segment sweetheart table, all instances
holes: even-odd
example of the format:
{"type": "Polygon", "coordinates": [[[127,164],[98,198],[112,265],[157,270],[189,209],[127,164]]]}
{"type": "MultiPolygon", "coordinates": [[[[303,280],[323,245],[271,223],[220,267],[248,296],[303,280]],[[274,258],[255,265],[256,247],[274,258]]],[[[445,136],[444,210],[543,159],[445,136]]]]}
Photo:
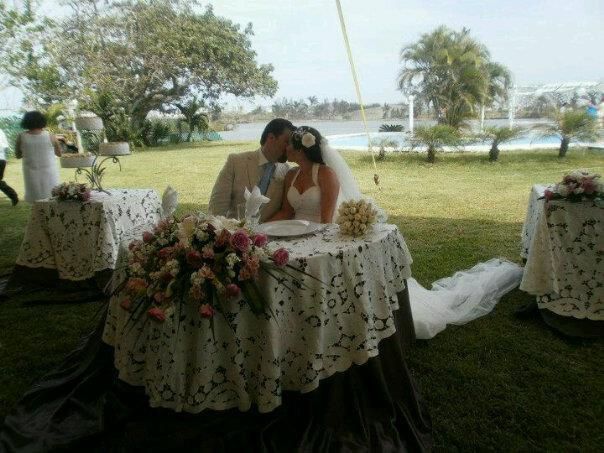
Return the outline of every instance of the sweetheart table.
{"type": "MultiPolygon", "coordinates": [[[[372,234],[360,240],[341,237],[338,225],[330,225],[320,233],[290,240],[281,240],[270,243],[273,248],[286,247],[290,253],[290,263],[316,278],[300,273],[276,280],[262,273],[258,285],[274,316],[255,316],[242,300],[230,302],[226,313],[215,316],[213,332],[207,320],[199,316],[197,304],[185,304],[179,318],[174,314],[162,323],[151,321],[145,316],[135,322],[129,321],[130,313],[120,308],[118,296],[111,299],[103,337],[104,341],[115,348],[115,363],[120,379],[134,386],[143,386],[149,396],[151,406],[196,413],[206,409],[222,410],[234,407],[246,412],[254,404],[260,412],[270,412],[280,405],[283,391],[310,392],[318,387],[321,380],[377,356],[379,342],[396,332],[394,314],[399,308],[398,294],[405,290],[405,280],[411,276],[411,257],[404,239],[395,225],[376,225],[372,234]]],[[[404,335],[413,337],[413,324],[409,313],[404,335]]]]}
{"type": "MultiPolygon", "coordinates": [[[[162,324],[145,317],[128,324],[128,315],[113,297],[94,333],[55,370],[29,390],[5,420],[4,431],[0,432],[0,448],[34,451],[210,451],[214,452],[349,451],[429,451],[432,444],[431,422],[424,403],[405,361],[414,331],[405,279],[410,278],[412,260],[403,237],[394,225],[378,225],[368,237],[360,239],[341,238],[337,225],[330,225],[318,234],[272,242],[273,248],[286,247],[290,252],[290,263],[317,279],[298,273],[277,282],[261,274],[259,286],[275,317],[253,315],[244,301],[234,299],[223,313],[214,316],[214,334],[207,319],[200,319],[196,304],[184,304],[179,325],[169,315],[162,324]]],[[[123,245],[120,260],[126,256],[123,245]]]]}

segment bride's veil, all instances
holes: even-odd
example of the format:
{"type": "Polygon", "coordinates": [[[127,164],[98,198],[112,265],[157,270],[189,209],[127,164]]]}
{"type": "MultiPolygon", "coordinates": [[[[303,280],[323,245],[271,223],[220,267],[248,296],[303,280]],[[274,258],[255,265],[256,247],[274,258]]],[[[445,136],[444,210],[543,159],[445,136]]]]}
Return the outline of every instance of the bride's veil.
{"type": "Polygon", "coordinates": [[[338,205],[345,201],[352,200],[357,200],[363,198],[371,202],[378,213],[377,217],[379,222],[384,222],[388,219],[385,211],[379,207],[375,201],[363,196],[356,180],[350,168],[344,159],[337,150],[330,146],[328,140],[322,136],[320,145],[322,158],[326,165],[330,167],[337,175],[340,185],[340,193],[338,199],[338,205]]]}

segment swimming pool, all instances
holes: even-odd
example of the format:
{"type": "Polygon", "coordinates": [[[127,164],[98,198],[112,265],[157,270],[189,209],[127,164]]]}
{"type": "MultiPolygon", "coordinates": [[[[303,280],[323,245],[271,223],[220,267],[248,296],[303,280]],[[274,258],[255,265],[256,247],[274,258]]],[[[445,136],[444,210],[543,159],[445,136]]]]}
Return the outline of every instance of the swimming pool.
{"type": "MultiPolygon", "coordinates": [[[[499,146],[500,150],[558,148],[560,145],[560,139],[556,136],[541,137],[538,133],[532,132],[528,132],[522,136],[499,146]]],[[[411,147],[409,139],[409,134],[405,132],[370,132],[371,142],[374,150],[382,145],[387,149],[392,150],[409,150],[411,147]],[[390,145],[386,142],[396,143],[396,146],[390,145]]],[[[333,135],[327,137],[332,147],[342,150],[367,150],[368,139],[366,134],[357,134],[333,135]]],[[[484,152],[490,150],[490,141],[476,141],[470,142],[459,148],[450,148],[446,147],[444,151],[457,151],[484,152]]],[[[422,151],[421,146],[416,150],[422,151]]]]}

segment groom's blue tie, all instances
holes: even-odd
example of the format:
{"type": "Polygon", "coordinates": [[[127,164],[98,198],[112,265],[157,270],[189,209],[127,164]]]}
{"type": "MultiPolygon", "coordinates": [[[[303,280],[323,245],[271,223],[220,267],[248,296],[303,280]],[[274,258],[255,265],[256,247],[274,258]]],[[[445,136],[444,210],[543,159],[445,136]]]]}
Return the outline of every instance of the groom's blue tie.
{"type": "Polygon", "coordinates": [[[265,195],[267,191],[270,181],[272,175],[275,169],[275,163],[271,162],[266,162],[263,166],[263,172],[259,182],[258,186],[262,194],[265,195]]]}

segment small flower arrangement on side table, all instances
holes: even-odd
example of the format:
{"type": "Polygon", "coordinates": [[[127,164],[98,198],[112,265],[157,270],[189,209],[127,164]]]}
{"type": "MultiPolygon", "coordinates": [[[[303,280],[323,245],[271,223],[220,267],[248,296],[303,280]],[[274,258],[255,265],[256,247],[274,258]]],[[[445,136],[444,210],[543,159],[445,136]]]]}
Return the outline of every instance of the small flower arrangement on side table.
{"type": "Polygon", "coordinates": [[[85,202],[90,200],[91,194],[91,190],[86,184],[82,183],[72,182],[63,183],[53,188],[51,193],[53,197],[60,201],[74,201],[85,202]]]}
{"type": "Polygon", "coordinates": [[[547,201],[560,199],[564,199],[573,202],[578,202],[587,200],[604,199],[604,182],[600,182],[600,175],[586,170],[576,170],[564,176],[563,180],[559,183],[546,189],[543,196],[547,201]]]}

